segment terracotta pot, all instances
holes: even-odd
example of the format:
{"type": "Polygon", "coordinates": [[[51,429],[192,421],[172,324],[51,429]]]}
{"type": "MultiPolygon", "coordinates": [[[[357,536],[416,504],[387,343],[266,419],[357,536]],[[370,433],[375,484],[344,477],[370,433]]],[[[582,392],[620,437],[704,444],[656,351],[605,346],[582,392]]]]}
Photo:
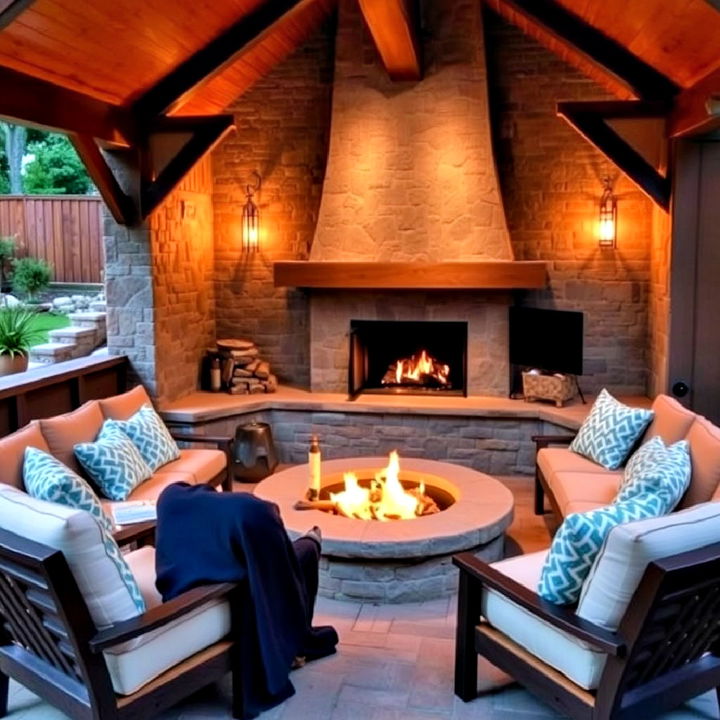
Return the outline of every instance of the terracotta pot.
{"type": "Polygon", "coordinates": [[[0,354],[0,376],[8,375],[26,371],[27,369],[29,360],[27,355],[20,354],[13,356],[6,354],[0,354]]]}

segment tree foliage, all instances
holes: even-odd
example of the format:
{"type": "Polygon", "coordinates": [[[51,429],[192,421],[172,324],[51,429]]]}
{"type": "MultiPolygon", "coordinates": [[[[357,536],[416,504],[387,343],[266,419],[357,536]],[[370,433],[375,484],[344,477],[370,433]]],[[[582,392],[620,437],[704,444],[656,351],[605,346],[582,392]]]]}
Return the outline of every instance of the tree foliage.
{"type": "Polygon", "coordinates": [[[28,154],[34,155],[34,159],[26,165],[24,180],[25,191],[30,194],[86,194],[91,188],[91,183],[83,165],[66,136],[49,132],[43,139],[30,141],[27,147],[28,154]]]}
{"type": "Polygon", "coordinates": [[[34,301],[38,293],[47,288],[52,279],[52,268],[45,260],[31,257],[26,257],[14,261],[12,281],[14,291],[25,295],[29,301],[34,301]]]}

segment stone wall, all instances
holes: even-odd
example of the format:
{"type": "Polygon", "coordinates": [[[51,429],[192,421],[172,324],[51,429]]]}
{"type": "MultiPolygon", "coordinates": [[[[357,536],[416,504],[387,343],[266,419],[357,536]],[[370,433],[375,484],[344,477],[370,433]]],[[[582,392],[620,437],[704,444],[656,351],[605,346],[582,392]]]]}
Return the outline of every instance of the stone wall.
{"type": "Polygon", "coordinates": [[[489,12],[487,18],[491,107],[495,110],[496,154],[510,232],[517,260],[550,260],[550,288],[521,294],[520,299],[526,305],[585,311],[585,374],[581,384],[586,391],[596,391],[605,385],[617,393],[646,393],[648,370],[647,352],[652,203],[610,162],[555,114],[556,101],[601,99],[608,98],[603,90],[511,25],[489,12]],[[615,251],[599,250],[597,243],[597,216],[604,175],[615,179],[615,192],[618,197],[618,247],[615,251]]]}
{"type": "Polygon", "coordinates": [[[177,399],[197,389],[201,362],[206,349],[215,339],[214,256],[213,233],[212,180],[210,156],[201,160],[151,216],[149,222],[152,251],[152,273],[155,308],[156,378],[155,394],[159,401],[177,399]]]}
{"type": "Polygon", "coordinates": [[[333,28],[327,23],[295,52],[238,99],[228,110],[235,115],[237,133],[226,138],[213,154],[215,233],[215,278],[217,331],[219,336],[248,337],[255,341],[283,382],[309,386],[309,340],[307,296],[301,291],[273,287],[272,266],[273,261],[307,259],[316,223],[326,160],[332,78],[333,28]],[[254,169],[262,176],[262,188],[255,198],[261,213],[260,251],[253,254],[242,254],[240,220],[246,184],[251,182],[254,169]]]}
{"type": "Polygon", "coordinates": [[[320,213],[311,255],[313,261],[425,261],[513,259],[492,154],[481,4],[472,0],[427,0],[423,3],[424,29],[422,33],[423,79],[419,82],[392,82],[382,64],[356,0],[341,0],[339,11],[329,159],[320,213]]]}

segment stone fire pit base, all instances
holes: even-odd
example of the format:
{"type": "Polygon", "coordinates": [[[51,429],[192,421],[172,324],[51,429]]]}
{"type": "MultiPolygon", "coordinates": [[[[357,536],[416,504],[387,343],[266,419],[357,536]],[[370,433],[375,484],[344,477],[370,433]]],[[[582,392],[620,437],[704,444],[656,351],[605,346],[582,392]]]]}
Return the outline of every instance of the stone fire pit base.
{"type": "MultiPolygon", "coordinates": [[[[262,481],[255,489],[255,495],[278,505],[289,536],[294,540],[315,524],[323,531],[323,549],[320,567],[320,595],[334,599],[361,602],[401,603],[434,599],[452,594],[457,588],[458,571],[451,563],[452,554],[469,550],[488,562],[499,560],[503,553],[504,532],[513,518],[513,497],[509,490],[492,477],[465,467],[437,461],[401,457],[401,479],[425,477],[427,482],[449,493],[454,499],[453,504],[442,512],[413,519],[385,522],[351,519],[316,510],[300,511],[294,509],[295,502],[303,497],[307,488],[308,466],[302,465],[279,472],[262,481]]],[[[333,459],[322,464],[323,485],[332,486],[343,472],[354,471],[361,477],[372,477],[375,471],[386,466],[387,457],[333,459]]]]}

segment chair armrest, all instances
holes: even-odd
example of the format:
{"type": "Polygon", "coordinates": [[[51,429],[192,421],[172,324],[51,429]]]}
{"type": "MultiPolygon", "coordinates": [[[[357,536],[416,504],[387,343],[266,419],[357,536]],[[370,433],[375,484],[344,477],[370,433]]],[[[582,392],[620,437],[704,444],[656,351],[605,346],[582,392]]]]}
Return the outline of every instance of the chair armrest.
{"type": "Polygon", "coordinates": [[[156,523],[153,519],[145,522],[136,523],[119,527],[112,535],[119,546],[123,546],[133,542],[138,542],[141,544],[153,544],[155,536],[156,523]]]}
{"type": "Polygon", "coordinates": [[[610,655],[622,657],[626,650],[625,642],[618,634],[578,617],[572,610],[545,601],[529,589],[478,559],[471,553],[461,553],[453,557],[453,563],[463,572],[478,580],[481,584],[498,592],[540,619],[610,655]]]}
{"type": "Polygon", "coordinates": [[[551,445],[569,445],[574,439],[576,435],[536,435],[531,438],[536,445],[536,450],[548,447],[551,445]]]}
{"type": "Polygon", "coordinates": [[[234,583],[221,583],[194,588],[180,595],[168,602],[154,608],[137,617],[116,624],[97,633],[89,642],[89,646],[92,652],[98,653],[108,648],[127,641],[168,624],[172,621],[183,616],[212,599],[222,597],[229,594],[239,586],[234,583]]]}

